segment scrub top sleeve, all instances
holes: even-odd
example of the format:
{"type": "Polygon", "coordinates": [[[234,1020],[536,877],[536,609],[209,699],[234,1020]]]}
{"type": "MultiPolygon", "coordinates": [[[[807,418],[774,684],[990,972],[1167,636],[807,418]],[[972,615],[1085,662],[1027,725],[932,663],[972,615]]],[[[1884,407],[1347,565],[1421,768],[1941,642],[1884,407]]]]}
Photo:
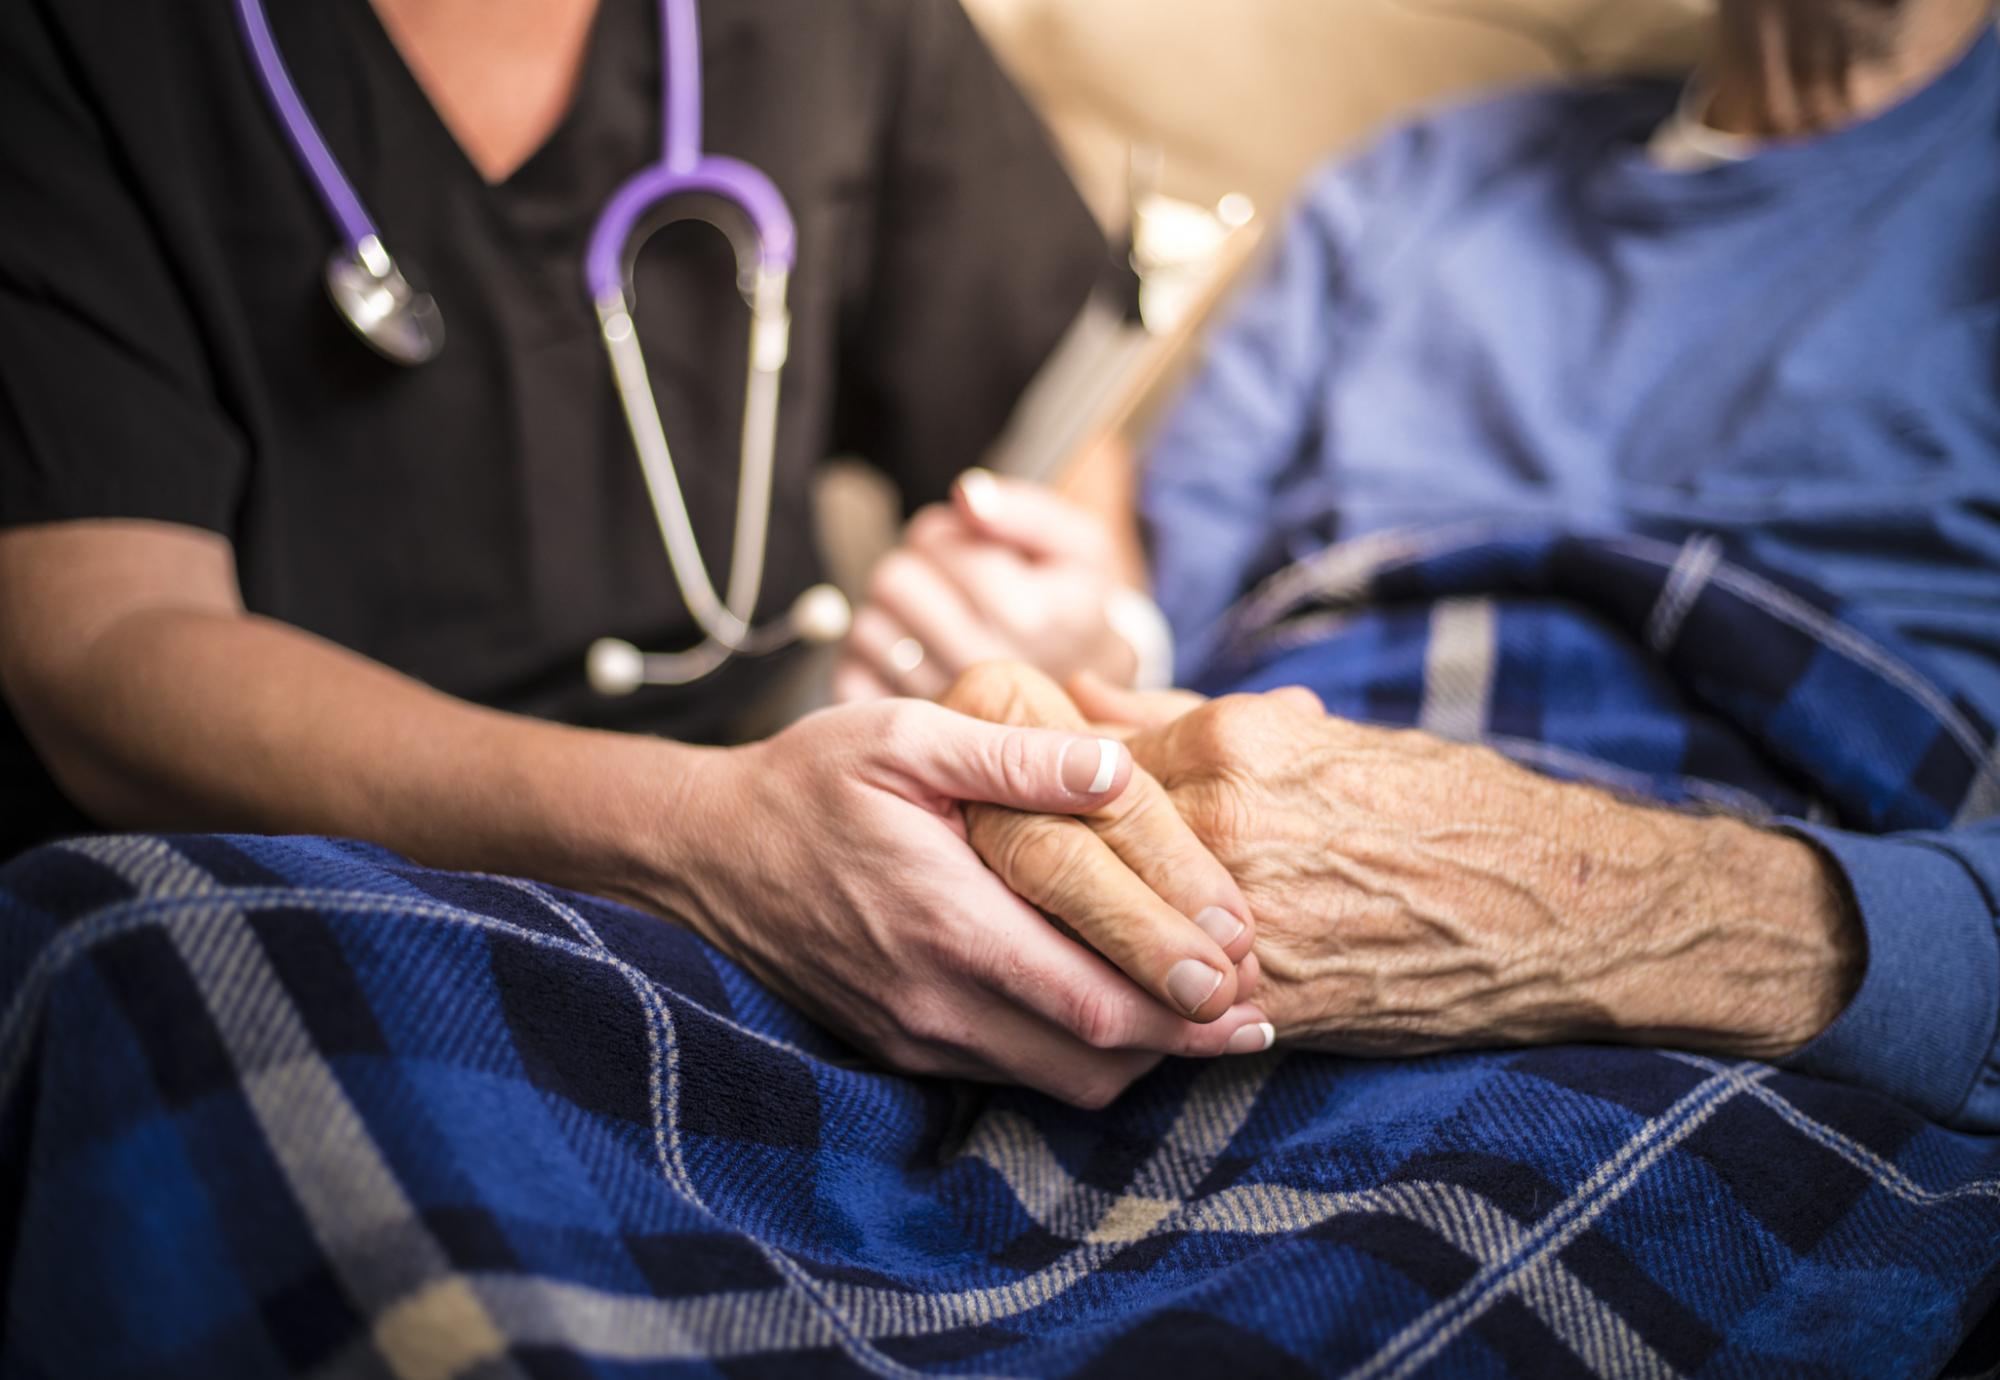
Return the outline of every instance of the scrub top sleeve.
{"type": "Polygon", "coordinates": [[[161,240],[159,208],[143,204],[100,117],[78,87],[76,54],[64,52],[35,4],[6,5],[0,24],[0,205],[8,208],[0,220],[0,527],[89,518],[149,518],[229,533],[244,476],[243,439],[216,403],[206,347],[179,285],[185,279],[161,240]]]}
{"type": "Polygon", "coordinates": [[[898,481],[907,510],[943,498],[956,474],[980,462],[1034,375],[1081,309],[1108,262],[1107,244],[1055,153],[1036,114],[1004,74],[957,0],[908,3],[901,76],[890,109],[883,183],[866,285],[844,314],[836,451],[863,455],[898,481]]]}

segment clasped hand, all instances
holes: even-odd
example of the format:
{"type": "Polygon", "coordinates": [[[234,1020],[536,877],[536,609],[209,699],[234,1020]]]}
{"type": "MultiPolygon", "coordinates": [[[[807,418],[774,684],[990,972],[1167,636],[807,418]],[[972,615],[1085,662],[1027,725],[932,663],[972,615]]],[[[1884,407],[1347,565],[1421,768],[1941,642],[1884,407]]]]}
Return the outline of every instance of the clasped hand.
{"type": "Polygon", "coordinates": [[[784,996],[863,1049],[907,1071],[1023,1083],[1083,1106],[1102,1106],[1164,1057],[1260,1052],[1274,1040],[1357,1055],[1397,1055],[1460,1047],[1594,1039],[1668,1045],[1770,1059],[1794,1050],[1825,1028],[1851,997],[1862,966],[1858,929],[1816,851],[1799,840],[1730,820],[1655,809],[1533,774],[1484,749],[1334,720],[1302,689],[1207,702],[1181,693],[1142,695],[1083,679],[1068,692],[1027,666],[992,662],[964,674],[939,705],[901,699],[824,711],[763,744],[702,757],[679,785],[681,822],[629,894],[692,924],[784,996]]]}
{"type": "Polygon", "coordinates": [[[1862,965],[1859,930],[1816,850],[1797,839],[1737,821],[1658,809],[1529,772],[1486,749],[1331,719],[1310,692],[1293,690],[1207,702],[1186,693],[1136,694],[1086,680],[1073,685],[1075,700],[1034,670],[991,665],[965,676],[946,700],[966,712],[1008,723],[1082,728],[1087,719],[1119,726],[1138,764],[1131,785],[1115,799],[1074,819],[975,806],[968,813],[972,846],[1027,899],[1060,913],[1100,951],[1124,967],[1146,959],[1128,938],[1151,890],[1176,895],[1188,853],[1151,845],[1170,814],[1236,879],[1256,921],[1257,999],[1287,1043],[1358,1055],[1404,1055],[1458,1047],[1611,1040],[1774,1059],[1797,1049],[1828,1025],[1852,995],[1862,965]]]}
{"type": "Polygon", "coordinates": [[[1128,903],[1115,930],[1097,927],[1102,898],[1070,887],[1075,850],[1010,855],[1011,890],[968,846],[966,801],[1052,818],[1108,808],[1126,797],[1134,774],[1127,749],[1098,735],[1039,726],[1004,726],[915,700],[890,700],[822,711],[762,744],[692,757],[652,834],[658,851],[617,893],[691,925],[777,992],[861,1049],[905,1071],[1029,1085],[1082,1106],[1102,1106],[1166,1055],[1205,1057],[1270,1044],[1268,1023],[1254,999],[1253,925],[1241,891],[1170,808],[1152,811],[1104,855],[1121,863],[1108,871],[1128,903]],[[1057,928],[1063,922],[1088,933],[1086,945],[1057,928]],[[1148,867],[1152,886],[1130,881],[1137,866],[1148,867]]]}

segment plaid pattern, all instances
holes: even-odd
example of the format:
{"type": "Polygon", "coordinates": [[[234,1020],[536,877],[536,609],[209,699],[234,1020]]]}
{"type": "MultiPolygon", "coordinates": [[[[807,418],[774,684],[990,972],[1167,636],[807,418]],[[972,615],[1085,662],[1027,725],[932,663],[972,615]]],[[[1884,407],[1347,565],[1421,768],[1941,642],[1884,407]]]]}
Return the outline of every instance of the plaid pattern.
{"type": "MultiPolygon", "coordinates": [[[[306,839],[92,839],[36,852],[0,871],[0,1171],[7,1309],[0,1368],[8,1376],[1187,1375],[1993,1376],[2000,1367],[2000,1143],[1938,1129],[1888,1099],[1764,1067],[1649,1051],[1559,1048],[1370,1064],[1304,1055],[1168,1064],[1105,1113],[1082,1114],[1027,1093],[913,1081],[868,1069],[689,933],[615,906],[508,879],[430,873],[366,846],[306,839]]],[[[1826,813],[1877,828],[1933,825],[1990,811],[1990,732],[1979,718],[1816,597],[1725,562],[1715,548],[1485,537],[1472,541],[1393,538],[1343,549],[1278,579],[1241,609],[1228,677],[1316,684],[1338,711],[1499,741],[1540,764],[1675,799],[1826,813]]]]}
{"type": "Polygon", "coordinates": [[[1309,684],[1337,715],[1484,741],[1533,767],[1668,802],[1701,802],[1754,815],[1783,814],[1875,834],[1968,825],[2000,811],[1994,728],[1974,705],[1927,674],[1918,655],[1812,587],[1728,557],[1718,537],[1699,535],[1678,546],[1634,536],[1599,538],[1475,525],[1388,532],[1341,544],[1274,577],[1232,612],[1229,636],[1199,685],[1213,691],[1309,684]]]}
{"type": "MultiPolygon", "coordinates": [[[[909,1081],[864,1068],[688,933],[616,907],[508,880],[428,873],[366,846],[318,841],[129,838],[48,848],[0,872],[7,1005],[0,1024],[8,1375],[1178,1375],[1929,1375],[1947,1364],[2000,1295],[2000,1144],[1941,1131],[1884,1099],[1751,1065],[1640,1051],[1568,1048],[1366,1065],[1307,1055],[1166,1066],[1105,1114],[1079,1114],[1033,1095],[909,1081]]],[[[1991,1327],[1953,1364],[1974,1375],[2000,1362],[1991,1327]]]]}

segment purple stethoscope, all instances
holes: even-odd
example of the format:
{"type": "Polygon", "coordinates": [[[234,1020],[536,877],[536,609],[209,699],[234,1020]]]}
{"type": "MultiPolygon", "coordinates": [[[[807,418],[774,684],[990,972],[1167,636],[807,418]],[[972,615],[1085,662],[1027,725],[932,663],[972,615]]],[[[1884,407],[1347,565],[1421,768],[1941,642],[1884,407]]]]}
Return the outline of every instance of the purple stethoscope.
{"type": "MultiPolygon", "coordinates": [[[[628,695],[644,685],[686,685],[706,677],[737,655],[763,656],[798,642],[832,643],[845,636],[852,618],[846,598],[829,584],[808,589],[781,620],[760,628],[750,625],[761,589],[771,516],[780,377],[789,352],[788,284],[796,258],[796,227],[782,195],[767,175],[739,160],[703,154],[699,22],[696,0],[662,0],[662,158],[625,181],[605,206],[587,244],[584,275],[675,581],[705,639],[680,653],[647,653],[614,638],[596,641],[586,659],[590,683],[601,695],[628,695]],[[726,597],[718,595],[702,557],[668,444],[633,320],[632,266],[645,241],[666,225],[687,219],[710,224],[731,242],[738,265],[738,286],[751,312],[748,378],[741,445],[736,530],[726,597]],[[713,216],[713,206],[734,209],[734,215],[713,216]]],[[[235,0],[242,31],[267,96],[343,239],[329,257],[325,275],[330,298],[361,339],[390,361],[415,367],[437,357],[445,341],[443,318],[431,296],[413,289],[384,247],[375,224],[327,147],[284,65],[260,0],[235,0]]]]}

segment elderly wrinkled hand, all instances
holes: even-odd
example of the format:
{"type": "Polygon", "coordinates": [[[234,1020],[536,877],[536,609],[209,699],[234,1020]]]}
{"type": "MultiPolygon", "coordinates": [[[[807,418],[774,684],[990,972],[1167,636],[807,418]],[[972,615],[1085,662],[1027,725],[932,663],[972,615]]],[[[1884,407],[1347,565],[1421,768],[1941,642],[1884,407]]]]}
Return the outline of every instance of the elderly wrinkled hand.
{"type": "MultiPolygon", "coordinates": [[[[1126,723],[1135,759],[1203,845],[1236,879],[1258,921],[1259,1001],[1288,1042],[1353,1054],[1396,1055],[1460,1047],[1586,1040],[1672,1045],[1767,1059],[1784,1056],[1823,1030],[1851,997],[1861,966],[1859,931],[1817,853],[1803,842],[1729,819],[1675,814],[1534,774],[1485,749],[1330,719],[1303,690],[1202,702],[1186,696],[1144,696],[1079,682],[1076,703],[1093,719],[1126,723]]],[[[1069,879],[1073,889],[1126,887],[1117,865],[1149,879],[1172,869],[1130,840],[1114,864],[1099,855],[1069,879]]],[[[991,831],[974,828],[973,843],[1005,877],[1009,860],[991,831]]]]}

